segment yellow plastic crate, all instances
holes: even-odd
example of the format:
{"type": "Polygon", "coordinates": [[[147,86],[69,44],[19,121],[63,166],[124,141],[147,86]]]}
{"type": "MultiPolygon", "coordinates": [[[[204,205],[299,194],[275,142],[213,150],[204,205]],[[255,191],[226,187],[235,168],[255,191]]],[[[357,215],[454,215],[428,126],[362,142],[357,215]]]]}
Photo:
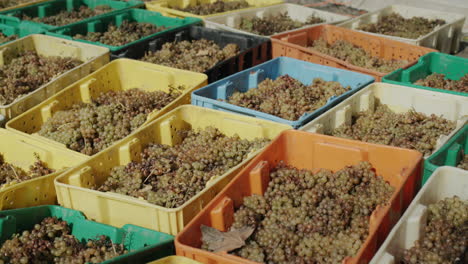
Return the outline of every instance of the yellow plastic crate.
{"type": "MultiPolygon", "coordinates": [[[[245,10],[255,8],[268,6],[273,5],[280,4],[284,2],[283,0],[246,0],[251,7],[242,9],[202,16],[187,12],[179,11],[181,10],[174,9],[174,7],[180,8],[184,8],[197,3],[197,2],[206,3],[212,3],[217,1],[215,0],[157,0],[155,1],[146,2],[146,9],[152,11],[156,11],[161,13],[165,16],[174,17],[194,17],[202,19],[224,14],[227,14],[241,10],[245,10]]],[[[234,0],[222,0],[225,2],[236,1],[234,0]]]]}
{"type": "Polygon", "coordinates": [[[37,133],[45,122],[57,111],[68,109],[74,104],[81,103],[88,103],[94,98],[98,97],[101,93],[111,91],[126,90],[134,88],[139,88],[146,91],[169,91],[169,85],[182,85],[186,88],[180,96],[171,103],[160,110],[156,110],[148,115],[147,122],[156,118],[183,104],[190,104],[190,95],[192,91],[207,84],[207,76],[204,74],[182,70],[129,59],[119,59],[111,62],[93,73],[69,86],[45,101],[8,122],[6,126],[10,131],[32,137],[54,146],[67,149],[69,151],[79,153],[69,149],[63,144],[39,135],[37,133]]]}
{"type": "Polygon", "coordinates": [[[191,259],[185,257],[177,256],[171,256],[163,258],[162,259],[150,262],[147,264],[201,264],[201,263],[191,259]]]}
{"type": "Polygon", "coordinates": [[[34,91],[19,98],[13,102],[7,105],[0,105],[0,113],[8,120],[15,117],[43,101],[69,85],[99,68],[109,62],[109,49],[79,42],[43,35],[34,34],[6,44],[0,47],[0,64],[3,64],[15,57],[18,57],[18,53],[21,52],[35,50],[39,55],[46,56],[72,57],[83,61],[84,63],[62,74],[57,76],[49,82],[43,85],[34,91]]]}
{"type": "Polygon", "coordinates": [[[13,209],[41,205],[47,205],[56,204],[56,194],[54,186],[54,178],[60,174],[58,171],[64,168],[73,166],[86,160],[86,157],[58,149],[53,147],[10,132],[4,129],[0,129],[0,152],[3,156],[5,161],[26,170],[36,161],[35,154],[51,168],[58,172],[15,184],[3,185],[0,188],[0,210],[13,209]]]}
{"type": "Polygon", "coordinates": [[[87,161],[66,172],[57,178],[55,182],[59,202],[62,206],[81,211],[90,219],[103,223],[119,227],[125,224],[132,224],[174,235],[181,231],[184,227],[246,164],[253,157],[261,150],[253,152],[245,161],[234,167],[224,174],[213,178],[207,183],[207,187],[178,208],[166,208],[152,204],[140,199],[111,192],[101,192],[87,188],[95,184],[99,186],[107,179],[112,168],[116,166],[125,165],[139,158],[141,150],[149,143],[156,143],[174,145],[181,141],[177,131],[183,129],[200,129],[209,126],[216,127],[223,133],[229,136],[236,134],[242,139],[252,139],[260,137],[272,139],[277,136],[280,132],[291,128],[290,126],[260,119],[189,105],[181,106],[161,117],[151,122],[146,126],[139,129],[132,135],[92,157],[87,161]]]}
{"type": "Polygon", "coordinates": [[[0,12],[6,11],[18,8],[20,8],[35,4],[40,3],[47,1],[50,1],[48,0],[36,0],[34,1],[35,0],[27,2],[21,4],[5,8],[1,9],[0,8],[0,12]]]}

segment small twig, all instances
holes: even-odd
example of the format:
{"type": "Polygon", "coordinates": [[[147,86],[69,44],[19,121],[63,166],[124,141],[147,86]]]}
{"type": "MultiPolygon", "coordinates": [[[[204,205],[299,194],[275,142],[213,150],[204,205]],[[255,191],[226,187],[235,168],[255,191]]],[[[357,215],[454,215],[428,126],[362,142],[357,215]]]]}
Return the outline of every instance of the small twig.
{"type": "Polygon", "coordinates": [[[18,180],[20,180],[20,178],[13,166],[10,164],[9,165],[10,169],[11,168],[15,175],[18,180]]]}

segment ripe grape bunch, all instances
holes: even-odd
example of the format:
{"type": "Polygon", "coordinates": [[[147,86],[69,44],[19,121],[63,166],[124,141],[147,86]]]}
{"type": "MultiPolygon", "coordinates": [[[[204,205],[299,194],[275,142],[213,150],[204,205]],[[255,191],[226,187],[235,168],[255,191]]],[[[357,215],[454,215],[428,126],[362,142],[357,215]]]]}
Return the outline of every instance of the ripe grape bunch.
{"type": "Polygon", "coordinates": [[[326,104],[329,98],[333,96],[338,96],[350,90],[350,87],[343,87],[339,82],[331,81],[325,81],[320,78],[315,78],[312,84],[306,85],[288,75],[282,75],[275,80],[267,79],[258,84],[258,87],[251,89],[246,92],[234,92],[227,100],[228,103],[277,116],[292,121],[299,119],[303,114],[315,111],[326,104]]]}
{"type": "MultiPolygon", "coordinates": [[[[247,226],[255,228],[254,232],[246,242],[246,245],[230,253],[250,260],[265,263],[277,264],[296,263],[340,263],[347,256],[352,256],[356,254],[368,236],[369,218],[378,205],[386,205],[395,189],[376,174],[370,163],[362,162],[356,165],[346,167],[336,172],[323,169],[316,173],[303,169],[298,169],[280,162],[270,173],[270,182],[264,195],[255,195],[244,197],[242,206],[235,211],[232,229],[239,229],[247,226]]],[[[201,248],[206,248],[205,243],[201,248]]]]}
{"type": "Polygon", "coordinates": [[[4,65],[0,66],[0,104],[5,105],[10,104],[20,97],[29,93],[37,89],[55,77],[82,64],[83,62],[73,58],[67,57],[48,57],[39,55],[34,51],[27,51],[19,54],[19,56],[12,59],[4,65]]]}
{"type": "Polygon", "coordinates": [[[62,26],[83,20],[83,19],[103,14],[108,12],[112,10],[111,6],[105,5],[99,5],[93,8],[88,7],[83,5],[75,9],[70,11],[66,10],[61,11],[56,14],[48,16],[40,17],[31,17],[26,14],[19,15],[22,20],[29,20],[50,25],[58,26],[62,26]]]}
{"type": "Polygon", "coordinates": [[[162,47],[162,49],[154,52],[149,52],[140,60],[144,61],[176,68],[199,72],[204,72],[214,66],[218,63],[234,56],[239,52],[239,47],[235,44],[227,44],[223,49],[213,41],[204,39],[199,40],[172,42],[165,43],[162,47]]]}
{"type": "Polygon", "coordinates": [[[468,263],[468,200],[463,200],[456,196],[452,197],[446,198],[428,206],[428,212],[427,221],[424,227],[424,234],[421,239],[415,241],[413,246],[409,249],[405,250],[402,262],[406,264],[433,263],[443,264],[464,263],[468,263]]]}
{"type": "Polygon", "coordinates": [[[0,9],[2,9],[19,5],[25,3],[32,2],[35,0],[0,0],[0,9]]]}
{"type": "Polygon", "coordinates": [[[468,170],[468,156],[466,153],[463,157],[463,158],[460,162],[457,167],[465,170],[468,170]]]}
{"type": "Polygon", "coordinates": [[[333,44],[328,44],[327,41],[321,38],[313,42],[310,48],[317,51],[345,61],[351,64],[373,70],[383,73],[388,73],[402,67],[408,63],[408,61],[402,60],[388,60],[373,56],[365,50],[361,48],[356,46],[349,42],[344,40],[336,40],[333,44]]]}
{"type": "Polygon", "coordinates": [[[85,35],[80,34],[76,34],[73,39],[80,39],[87,40],[93,42],[100,42],[100,43],[112,46],[119,46],[124,45],[131,42],[136,41],[142,38],[167,29],[166,27],[162,26],[157,26],[149,23],[145,23],[131,22],[125,19],[118,27],[110,23],[106,32],[89,32],[85,35]]]}
{"type": "Polygon", "coordinates": [[[237,135],[231,136],[226,136],[217,129],[212,127],[208,127],[199,131],[191,130],[178,131],[181,142],[174,146],[153,143],[146,146],[141,153],[141,160],[132,162],[126,165],[114,167],[106,181],[100,186],[95,187],[98,191],[112,192],[144,199],[151,203],[168,208],[175,208],[183,204],[205,188],[208,181],[216,176],[220,176],[247,158],[250,153],[263,147],[269,141],[265,139],[246,140],[240,139],[237,135]]]}
{"type": "Polygon", "coordinates": [[[0,154],[0,187],[6,184],[12,184],[21,182],[53,173],[55,170],[48,168],[47,164],[40,160],[40,159],[36,154],[36,162],[30,166],[29,171],[26,171],[21,168],[14,165],[10,163],[6,162],[4,156],[0,154]]]}
{"type": "Polygon", "coordinates": [[[449,134],[456,128],[455,123],[442,117],[437,116],[433,114],[430,116],[411,110],[405,113],[395,113],[386,105],[378,103],[374,111],[369,110],[364,112],[357,113],[352,119],[351,125],[345,124],[327,133],[334,136],[353,139],[368,142],[388,145],[398,147],[413,149],[419,151],[425,155],[430,155],[433,151],[440,136],[449,134]]]}
{"type": "Polygon", "coordinates": [[[72,233],[71,228],[66,221],[62,221],[55,217],[46,217],[39,224],[35,224],[31,230],[26,230],[21,233],[12,234],[12,237],[4,242],[0,249],[0,264],[7,263],[15,264],[40,263],[73,264],[98,263],[117,257],[128,252],[122,244],[114,244],[107,236],[101,236],[96,239],[90,239],[85,243],[80,242],[72,233]]]}
{"type": "Polygon", "coordinates": [[[424,86],[441,89],[452,91],[463,92],[468,93],[468,73],[466,74],[458,80],[453,80],[446,78],[445,74],[433,73],[424,78],[416,81],[414,84],[424,86]]]}
{"type": "Polygon", "coordinates": [[[325,20],[319,17],[312,15],[307,18],[304,22],[292,19],[286,11],[285,13],[268,15],[262,18],[257,17],[249,18],[242,18],[242,19],[238,28],[245,31],[260,35],[267,36],[271,35],[285,31],[291,30],[302,27],[306,25],[310,25],[325,22],[325,20]]]}
{"type": "Polygon", "coordinates": [[[161,91],[147,92],[136,88],[123,91],[111,91],[103,93],[90,103],[75,104],[69,109],[58,111],[43,124],[38,134],[64,144],[69,148],[87,155],[93,155],[109,146],[114,142],[123,138],[139,127],[146,121],[148,114],[155,110],[161,109],[181,95],[181,91],[184,87],[173,87],[167,92],[161,91]]]}
{"type": "Polygon", "coordinates": [[[190,6],[183,8],[175,8],[179,10],[180,10],[184,12],[187,12],[198,15],[207,15],[219,13],[249,7],[249,5],[245,0],[235,1],[227,1],[217,0],[217,1],[213,3],[209,3],[201,4],[197,3],[196,5],[190,6]]]}
{"type": "Polygon", "coordinates": [[[401,37],[405,38],[416,39],[429,33],[437,27],[446,24],[445,20],[437,19],[433,19],[431,20],[423,17],[419,17],[405,18],[399,14],[395,13],[390,13],[392,14],[385,15],[379,18],[378,22],[369,24],[364,24],[358,27],[359,31],[360,30],[387,35],[401,37]]]}
{"type": "Polygon", "coordinates": [[[12,34],[14,35],[7,36],[4,34],[0,32],[0,44],[1,44],[11,41],[16,40],[18,37],[18,35],[12,34]]]}

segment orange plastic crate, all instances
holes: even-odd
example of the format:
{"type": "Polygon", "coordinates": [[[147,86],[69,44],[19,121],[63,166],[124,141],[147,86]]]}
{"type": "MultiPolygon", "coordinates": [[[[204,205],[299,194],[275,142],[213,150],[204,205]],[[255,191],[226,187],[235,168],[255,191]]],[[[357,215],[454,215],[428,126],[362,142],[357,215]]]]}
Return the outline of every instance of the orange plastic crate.
{"type": "Polygon", "coordinates": [[[177,236],[175,242],[177,255],[184,256],[205,263],[251,264],[256,263],[224,252],[214,253],[200,249],[201,243],[201,232],[200,228],[202,224],[216,228],[222,231],[227,231],[233,222],[233,215],[235,208],[239,208],[243,201],[243,197],[255,194],[263,195],[269,183],[269,168],[274,168],[280,160],[291,166],[314,171],[321,168],[337,171],[349,165],[354,165],[361,161],[369,161],[379,174],[394,187],[395,191],[388,205],[378,207],[372,214],[370,218],[369,235],[356,256],[346,258],[342,263],[368,263],[409,204],[419,189],[422,169],[422,154],[416,151],[338,138],[294,130],[289,130],[284,132],[269,145],[242,170],[177,236]]]}
{"type": "Polygon", "coordinates": [[[383,73],[353,65],[345,61],[308,48],[313,42],[321,37],[330,43],[340,39],[345,40],[367,51],[373,55],[387,60],[394,59],[407,60],[409,63],[403,67],[405,69],[417,62],[418,58],[423,55],[432,52],[436,52],[437,50],[409,44],[380,37],[352,30],[331,25],[319,25],[319,26],[302,29],[286,33],[275,35],[271,37],[272,43],[272,52],[273,58],[284,56],[338,68],[345,69],[373,76],[377,81],[381,81],[382,77],[391,72],[383,73]]]}

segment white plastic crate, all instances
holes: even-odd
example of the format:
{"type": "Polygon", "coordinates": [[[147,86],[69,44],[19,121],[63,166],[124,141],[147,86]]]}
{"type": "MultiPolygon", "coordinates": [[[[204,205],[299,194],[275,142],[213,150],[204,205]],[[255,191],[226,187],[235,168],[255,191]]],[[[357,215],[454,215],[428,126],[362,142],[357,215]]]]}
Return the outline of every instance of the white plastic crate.
{"type": "Polygon", "coordinates": [[[373,109],[377,100],[384,104],[388,105],[391,110],[400,113],[413,109],[426,115],[435,114],[457,123],[456,129],[446,136],[442,135],[437,141],[437,145],[433,153],[436,151],[464,125],[468,119],[468,97],[431,91],[384,83],[373,83],[364,88],[299,129],[305,131],[326,134],[345,123],[351,124],[353,114],[370,109],[373,109]]]}
{"type": "Polygon", "coordinates": [[[411,248],[416,240],[423,236],[424,229],[422,228],[425,224],[427,212],[427,206],[445,198],[457,196],[464,200],[468,200],[468,171],[452,167],[445,166],[437,169],[415,198],[399,221],[394,227],[378,251],[370,262],[372,264],[398,264],[402,258],[405,249],[411,248]]]}
{"type": "Polygon", "coordinates": [[[442,19],[446,21],[446,24],[436,28],[431,32],[416,39],[411,39],[361,31],[367,33],[400,41],[416,45],[437,49],[442,52],[447,53],[454,53],[458,51],[459,47],[459,43],[462,36],[462,30],[465,19],[464,15],[427,9],[401,5],[391,5],[379,10],[371,12],[341,23],[337,25],[339,26],[356,30],[361,25],[365,24],[376,23],[383,16],[393,13],[397,13],[405,18],[422,17],[429,19],[442,19]]]}
{"type": "Polygon", "coordinates": [[[325,20],[325,22],[311,25],[307,25],[301,28],[324,24],[336,24],[348,19],[348,16],[340,15],[299,5],[293,4],[281,4],[277,5],[234,12],[223,15],[215,16],[205,19],[205,25],[209,28],[221,29],[229,31],[247,34],[264,37],[270,37],[255,34],[238,29],[243,17],[244,18],[260,17],[261,18],[272,15],[275,16],[287,12],[292,19],[304,22],[312,15],[319,17],[325,20]]]}

